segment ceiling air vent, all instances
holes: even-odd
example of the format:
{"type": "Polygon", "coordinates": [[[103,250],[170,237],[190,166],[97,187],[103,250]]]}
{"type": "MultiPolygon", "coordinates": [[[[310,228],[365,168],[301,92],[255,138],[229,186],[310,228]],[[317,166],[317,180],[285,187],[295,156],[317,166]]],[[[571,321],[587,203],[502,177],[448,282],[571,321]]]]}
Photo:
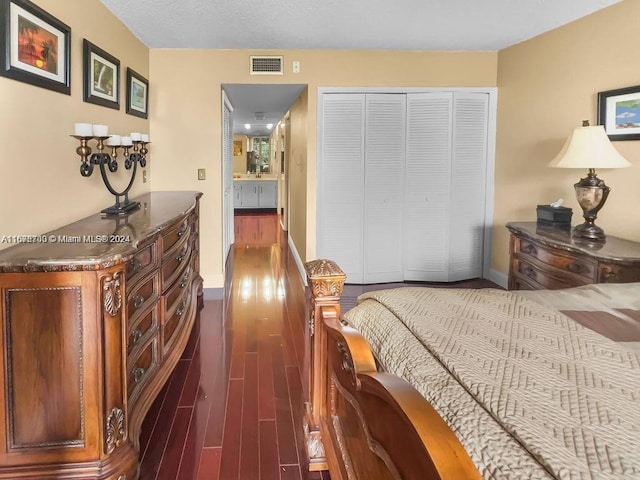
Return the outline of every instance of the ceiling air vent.
{"type": "Polygon", "coordinates": [[[283,75],[283,56],[250,56],[250,74],[255,75],[283,75]]]}

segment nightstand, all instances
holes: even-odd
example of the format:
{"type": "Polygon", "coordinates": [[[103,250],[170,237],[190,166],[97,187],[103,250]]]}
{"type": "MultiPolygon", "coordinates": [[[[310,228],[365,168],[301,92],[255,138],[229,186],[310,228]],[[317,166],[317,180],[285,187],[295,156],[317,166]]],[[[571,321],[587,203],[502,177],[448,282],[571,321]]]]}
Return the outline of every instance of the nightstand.
{"type": "Polygon", "coordinates": [[[596,283],[621,283],[640,282],[640,243],[627,240],[608,235],[605,243],[594,247],[574,242],[569,231],[550,227],[541,227],[535,222],[513,222],[506,225],[511,234],[508,290],[517,290],[558,289],[596,283]]]}

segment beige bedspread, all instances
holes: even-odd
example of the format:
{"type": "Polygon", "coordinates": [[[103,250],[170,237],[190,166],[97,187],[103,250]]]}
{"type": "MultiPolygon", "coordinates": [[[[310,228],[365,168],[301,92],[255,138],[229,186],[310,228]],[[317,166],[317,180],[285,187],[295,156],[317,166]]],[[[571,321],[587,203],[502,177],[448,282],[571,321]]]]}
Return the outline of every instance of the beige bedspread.
{"type": "MultiPolygon", "coordinates": [[[[375,354],[388,371],[402,376],[416,387],[434,406],[456,434],[485,479],[607,479],[640,478],[640,352],[623,346],[577,323],[551,307],[554,298],[538,298],[534,301],[522,294],[488,289],[478,290],[430,288],[403,288],[366,293],[359,298],[359,306],[346,314],[344,318],[367,338],[375,354]]],[[[610,303],[594,300],[589,307],[565,295],[565,310],[608,310],[610,314],[624,316],[636,307],[638,295],[631,289],[626,292],[626,298],[613,301],[610,293],[599,291],[610,303]]],[[[580,290],[577,295],[591,295],[580,290]]]]}

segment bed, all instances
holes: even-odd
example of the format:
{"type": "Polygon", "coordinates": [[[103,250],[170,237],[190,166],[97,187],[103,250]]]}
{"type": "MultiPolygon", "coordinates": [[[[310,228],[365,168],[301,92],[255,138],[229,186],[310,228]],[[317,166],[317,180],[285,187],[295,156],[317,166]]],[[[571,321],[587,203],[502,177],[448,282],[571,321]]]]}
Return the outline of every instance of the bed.
{"type": "Polygon", "coordinates": [[[494,289],[404,288],[369,292],[359,297],[357,306],[342,315],[339,303],[345,276],[332,261],[319,260],[306,264],[310,288],[310,309],[305,370],[305,428],[311,470],[328,468],[333,479],[640,479],[640,284],[603,284],[551,291],[512,292],[494,289]]]}

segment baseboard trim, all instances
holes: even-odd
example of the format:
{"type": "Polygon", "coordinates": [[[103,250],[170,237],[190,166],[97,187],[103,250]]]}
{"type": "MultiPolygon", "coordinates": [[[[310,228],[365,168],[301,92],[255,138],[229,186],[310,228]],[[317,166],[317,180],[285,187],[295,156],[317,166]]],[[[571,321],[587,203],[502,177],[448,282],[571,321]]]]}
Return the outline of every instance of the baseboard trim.
{"type": "Polygon", "coordinates": [[[222,288],[204,288],[203,291],[203,300],[222,300],[223,298],[224,289],[222,288]]]}
{"type": "Polygon", "coordinates": [[[508,285],[508,276],[505,274],[494,269],[490,269],[489,273],[489,277],[488,279],[504,288],[505,289],[507,289],[508,285]]]}
{"type": "Polygon", "coordinates": [[[288,235],[288,244],[291,252],[294,258],[296,265],[304,286],[308,286],[307,279],[306,271],[304,267],[304,263],[302,261],[292,240],[290,235],[288,235]]]}

